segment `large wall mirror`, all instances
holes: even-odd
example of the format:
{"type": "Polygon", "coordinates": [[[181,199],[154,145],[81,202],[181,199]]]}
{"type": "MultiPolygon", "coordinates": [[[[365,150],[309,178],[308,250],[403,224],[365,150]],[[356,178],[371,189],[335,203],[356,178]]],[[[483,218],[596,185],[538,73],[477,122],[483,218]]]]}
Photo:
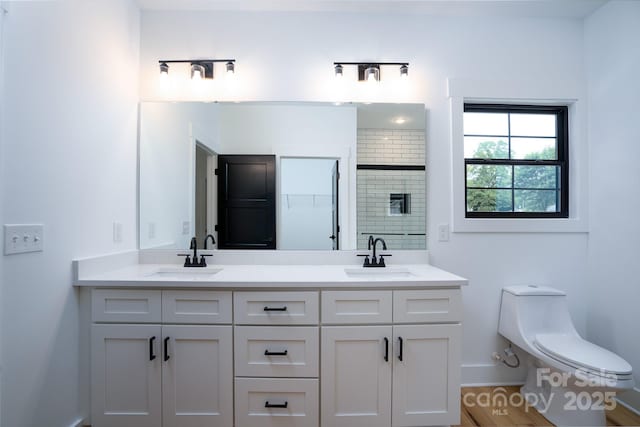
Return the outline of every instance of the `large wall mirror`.
{"type": "Polygon", "coordinates": [[[139,248],[144,249],[185,249],[195,235],[199,248],[205,247],[205,239],[209,235],[207,248],[234,249],[340,250],[366,249],[368,236],[383,237],[390,249],[426,249],[425,148],[425,110],[423,104],[355,104],[260,102],[226,103],[177,102],[142,102],[140,108],[139,174],[139,248]]]}

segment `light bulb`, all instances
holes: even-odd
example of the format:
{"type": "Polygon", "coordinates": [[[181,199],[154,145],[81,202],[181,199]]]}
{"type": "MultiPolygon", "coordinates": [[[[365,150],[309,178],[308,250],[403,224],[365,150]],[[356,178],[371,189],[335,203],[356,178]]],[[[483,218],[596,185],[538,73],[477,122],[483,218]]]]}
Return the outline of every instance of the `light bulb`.
{"type": "Polygon", "coordinates": [[[226,63],[226,67],[227,75],[230,76],[234,75],[235,71],[235,66],[233,62],[231,61],[230,61],[226,63]]]}
{"type": "Polygon", "coordinates": [[[408,76],[408,66],[405,64],[400,67],[400,74],[402,78],[407,78],[408,76]]]}
{"type": "Polygon", "coordinates": [[[203,80],[202,79],[205,71],[204,66],[203,66],[199,64],[192,64],[191,67],[191,76],[192,80],[197,81],[203,80]]]}
{"type": "Polygon", "coordinates": [[[380,79],[379,74],[379,69],[375,67],[370,67],[365,70],[366,77],[368,82],[376,82],[380,79]]]}
{"type": "Polygon", "coordinates": [[[343,66],[339,64],[336,64],[334,68],[336,78],[342,78],[343,76],[343,66]]]}

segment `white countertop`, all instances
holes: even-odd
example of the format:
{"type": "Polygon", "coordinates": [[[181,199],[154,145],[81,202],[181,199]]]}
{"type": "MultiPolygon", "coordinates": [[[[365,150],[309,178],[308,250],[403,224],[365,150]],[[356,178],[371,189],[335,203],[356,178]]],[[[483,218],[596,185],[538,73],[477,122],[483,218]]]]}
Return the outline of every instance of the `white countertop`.
{"type": "Polygon", "coordinates": [[[383,268],[364,268],[360,265],[213,265],[204,268],[185,268],[177,264],[135,264],[101,272],[91,272],[77,274],[75,286],[98,287],[210,288],[258,288],[281,289],[320,288],[391,288],[405,289],[431,287],[436,288],[456,287],[467,285],[467,279],[461,277],[427,264],[410,264],[394,265],[383,268]],[[346,269],[352,274],[347,274],[346,269]]]}

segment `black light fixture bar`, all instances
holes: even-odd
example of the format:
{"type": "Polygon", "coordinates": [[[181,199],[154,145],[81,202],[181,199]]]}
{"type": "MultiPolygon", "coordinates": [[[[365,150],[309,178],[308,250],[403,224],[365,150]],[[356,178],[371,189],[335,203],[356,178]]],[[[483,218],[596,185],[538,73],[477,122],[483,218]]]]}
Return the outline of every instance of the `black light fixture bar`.
{"type": "Polygon", "coordinates": [[[333,62],[334,66],[337,65],[366,65],[371,66],[392,65],[400,66],[404,65],[408,66],[410,64],[407,62],[333,62]]]}
{"type": "Polygon", "coordinates": [[[233,59],[193,59],[191,60],[159,60],[158,62],[159,64],[166,63],[183,63],[196,64],[207,63],[234,62],[237,60],[233,59]]]}
{"type": "Polygon", "coordinates": [[[333,64],[337,74],[342,74],[342,67],[346,65],[349,66],[358,66],[358,81],[364,81],[368,79],[367,70],[376,69],[376,80],[380,80],[380,70],[381,66],[399,66],[400,70],[401,76],[405,76],[408,74],[408,70],[409,62],[334,62],[333,64]],[[340,69],[338,72],[338,67],[340,69]]]}
{"type": "Polygon", "coordinates": [[[214,63],[226,63],[228,72],[230,67],[233,73],[235,61],[237,60],[233,59],[174,59],[172,60],[159,60],[158,62],[160,66],[161,72],[168,73],[168,64],[175,63],[179,63],[190,64],[191,66],[196,65],[202,66],[204,69],[204,74],[202,77],[206,79],[213,79],[214,71],[214,63]],[[229,63],[231,65],[229,68],[229,63]]]}

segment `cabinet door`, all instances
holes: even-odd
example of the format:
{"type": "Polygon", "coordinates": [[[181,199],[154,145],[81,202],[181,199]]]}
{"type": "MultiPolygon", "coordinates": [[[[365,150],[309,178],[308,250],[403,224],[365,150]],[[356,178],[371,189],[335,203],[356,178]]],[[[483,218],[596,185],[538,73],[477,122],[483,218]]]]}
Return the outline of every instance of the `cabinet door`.
{"type": "Polygon", "coordinates": [[[322,336],[321,365],[321,418],[323,427],[389,427],[391,422],[391,348],[392,326],[354,326],[352,327],[323,327],[321,332],[322,336]],[[388,348],[388,362],[384,359],[388,348]]]}
{"type": "Polygon", "coordinates": [[[224,427],[231,427],[233,422],[233,395],[232,326],[163,326],[162,353],[163,367],[162,371],[163,387],[163,427],[199,427],[203,426],[224,427]]]}
{"type": "Polygon", "coordinates": [[[161,425],[161,357],[160,353],[161,329],[160,325],[105,325],[97,324],[92,326],[91,366],[92,378],[92,426],[97,427],[157,427],[161,425]]]}
{"type": "Polygon", "coordinates": [[[460,354],[461,328],[460,324],[442,324],[438,325],[410,325],[393,327],[394,344],[393,371],[393,427],[398,427],[459,424],[460,410],[460,354]]]}

